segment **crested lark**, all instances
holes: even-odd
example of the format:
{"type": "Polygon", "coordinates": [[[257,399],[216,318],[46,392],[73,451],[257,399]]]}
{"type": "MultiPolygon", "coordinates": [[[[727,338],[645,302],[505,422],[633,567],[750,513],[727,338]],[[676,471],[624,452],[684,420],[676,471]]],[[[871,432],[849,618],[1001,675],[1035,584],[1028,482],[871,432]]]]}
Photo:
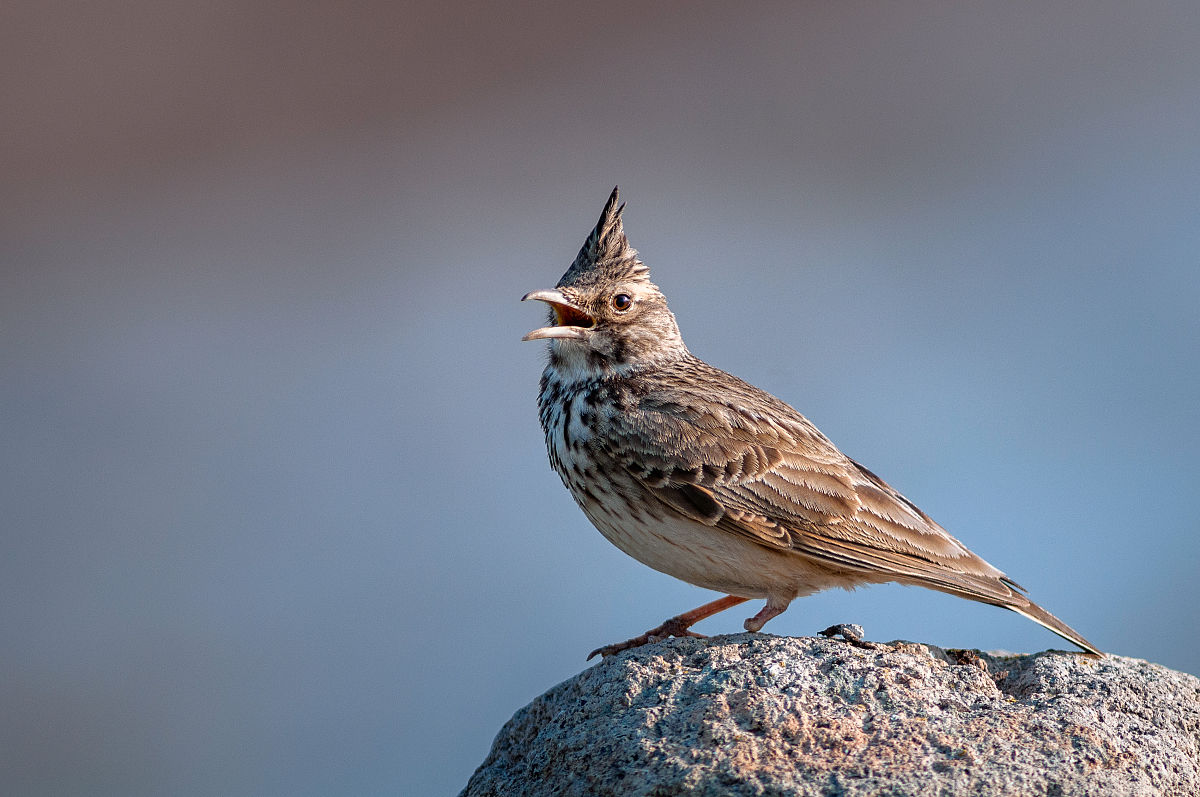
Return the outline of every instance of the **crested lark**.
{"type": "Polygon", "coordinates": [[[556,288],[525,295],[550,305],[550,325],[529,332],[523,340],[549,340],[549,360],[541,379],[539,410],[551,464],[590,521],[615,546],[652,568],[728,596],[671,619],[638,637],[593,651],[605,655],[673,635],[696,635],[688,628],[703,618],[752,598],[766,599],[765,606],[743,626],[755,632],[797,598],[828,588],[890,582],[921,586],[1016,611],[1093,654],[1099,649],[1025,596],[1023,588],[973,553],[883,480],[842,453],[800,413],[780,400],[696,358],[687,350],[666,300],[624,235],[618,191],[614,189],[596,226],[556,288]]]}

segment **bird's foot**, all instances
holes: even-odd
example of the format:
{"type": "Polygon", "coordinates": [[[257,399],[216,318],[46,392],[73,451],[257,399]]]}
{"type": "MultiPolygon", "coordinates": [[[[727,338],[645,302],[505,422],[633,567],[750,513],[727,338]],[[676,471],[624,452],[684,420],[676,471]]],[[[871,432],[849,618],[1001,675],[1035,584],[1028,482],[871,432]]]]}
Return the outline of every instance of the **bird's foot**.
{"type": "Polygon", "coordinates": [[[591,652],[587,658],[589,660],[597,655],[606,658],[626,650],[661,641],[671,637],[686,637],[705,638],[705,635],[690,631],[689,626],[696,620],[690,620],[683,616],[677,616],[666,621],[659,626],[631,639],[601,647],[591,652]]]}
{"type": "Polygon", "coordinates": [[[842,623],[837,624],[818,632],[820,636],[828,638],[839,636],[847,642],[854,646],[867,649],[875,649],[876,644],[864,640],[865,633],[862,625],[842,623]]]}

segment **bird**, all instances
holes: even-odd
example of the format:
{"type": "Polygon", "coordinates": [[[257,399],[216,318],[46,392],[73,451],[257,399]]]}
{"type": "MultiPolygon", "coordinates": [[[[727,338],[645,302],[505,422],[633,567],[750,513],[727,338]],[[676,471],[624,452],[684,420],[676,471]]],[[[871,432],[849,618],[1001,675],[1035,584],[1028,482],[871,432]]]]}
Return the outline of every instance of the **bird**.
{"type": "Polygon", "coordinates": [[[547,341],[548,358],[539,384],[538,407],[550,463],[588,520],[616,547],[652,569],[726,596],[671,618],[641,635],[592,651],[604,657],[673,636],[701,636],[690,627],[705,618],[749,600],[766,599],[762,609],[743,623],[746,631],[757,632],[798,598],[823,590],[892,582],[923,587],[1011,610],[1039,624],[1091,654],[1103,655],[1095,645],[1027,597],[1023,587],[970,550],[880,477],[842,452],[803,415],[780,399],[694,356],[685,344],[667,300],[625,234],[618,186],[614,187],[595,226],[555,288],[528,292],[521,301],[536,300],[548,305],[548,324],[524,335],[523,341],[547,341]]]}

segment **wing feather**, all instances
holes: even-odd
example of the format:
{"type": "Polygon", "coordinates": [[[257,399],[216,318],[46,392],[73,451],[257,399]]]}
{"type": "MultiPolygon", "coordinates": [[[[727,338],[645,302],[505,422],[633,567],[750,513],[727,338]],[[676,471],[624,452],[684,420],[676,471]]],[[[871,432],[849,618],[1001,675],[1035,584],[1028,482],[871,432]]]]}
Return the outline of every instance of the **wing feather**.
{"type": "Polygon", "coordinates": [[[624,403],[625,411],[605,417],[595,441],[601,455],[639,480],[664,503],[700,522],[778,550],[788,550],[838,568],[886,580],[917,583],[983,601],[1009,605],[1018,600],[1003,573],[974,554],[882,479],[844,455],[802,415],[776,398],[694,359],[686,378],[670,380],[670,399],[651,389],[630,390],[637,398],[624,403]],[[705,389],[707,382],[719,380],[721,389],[705,389]]]}

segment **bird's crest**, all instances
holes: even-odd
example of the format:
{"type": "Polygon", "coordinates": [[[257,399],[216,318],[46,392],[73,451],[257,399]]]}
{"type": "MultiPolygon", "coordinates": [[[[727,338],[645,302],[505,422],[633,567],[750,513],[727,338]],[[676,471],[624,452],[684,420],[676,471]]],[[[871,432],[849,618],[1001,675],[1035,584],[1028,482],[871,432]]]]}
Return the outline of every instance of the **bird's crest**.
{"type": "Polygon", "coordinates": [[[619,204],[619,188],[615,186],[594,229],[588,237],[571,266],[559,281],[556,287],[577,287],[602,281],[631,280],[649,281],[649,269],[639,260],[637,251],[630,246],[623,229],[622,219],[623,203],[619,204]]]}

